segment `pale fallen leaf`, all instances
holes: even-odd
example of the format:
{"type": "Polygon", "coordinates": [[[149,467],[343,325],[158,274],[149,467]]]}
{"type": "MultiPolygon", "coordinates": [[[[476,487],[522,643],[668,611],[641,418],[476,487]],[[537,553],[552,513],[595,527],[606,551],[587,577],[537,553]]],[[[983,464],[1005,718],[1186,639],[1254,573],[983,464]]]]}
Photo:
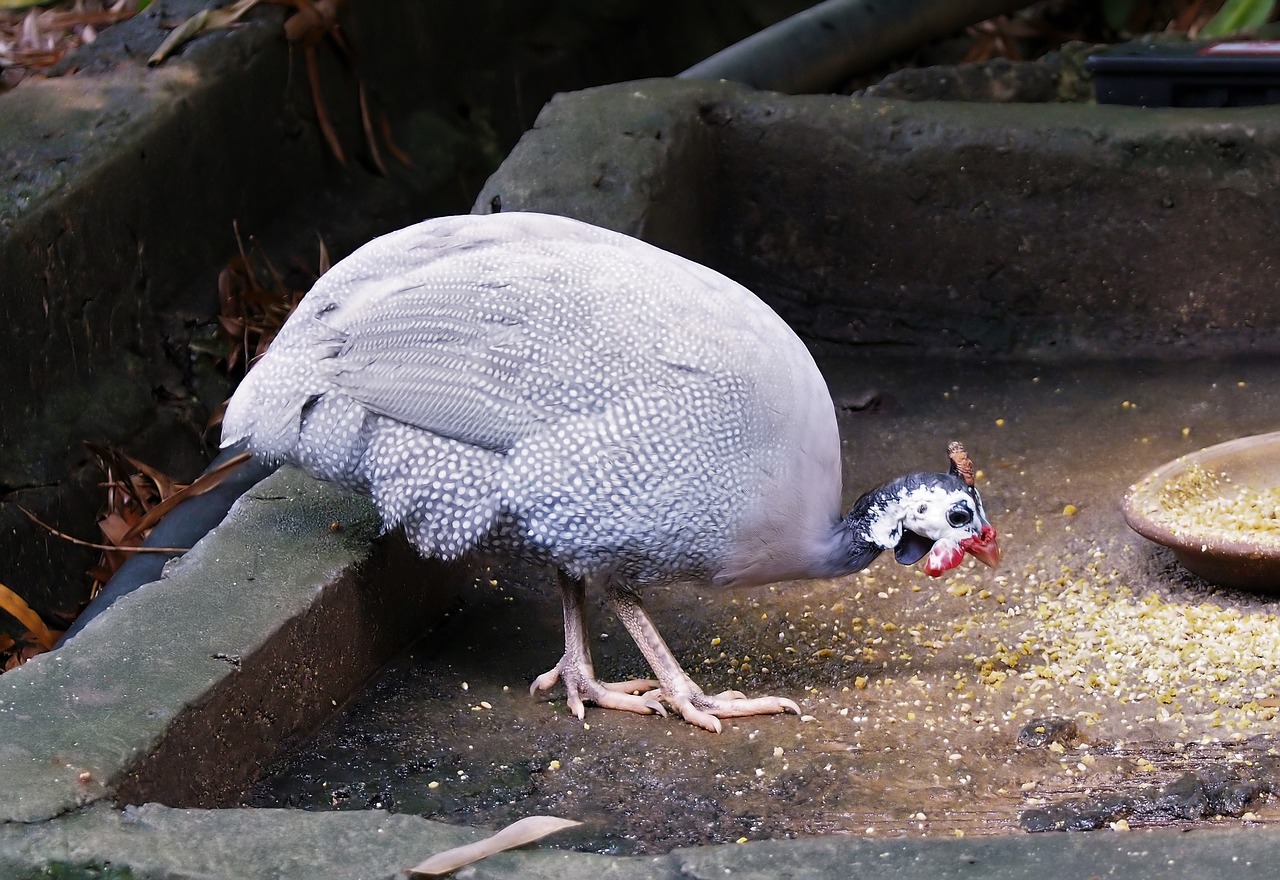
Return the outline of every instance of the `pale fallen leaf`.
{"type": "Polygon", "coordinates": [[[161,63],[185,44],[205,32],[230,27],[262,0],[239,0],[234,5],[224,8],[202,10],[184,21],[172,30],[148,59],[148,65],[155,66],[161,63]]]}
{"type": "Polygon", "coordinates": [[[578,821],[548,816],[530,816],[517,821],[489,837],[479,841],[447,850],[431,857],[411,869],[409,873],[433,876],[443,876],[494,854],[534,842],[552,833],[579,825],[578,821]]]}

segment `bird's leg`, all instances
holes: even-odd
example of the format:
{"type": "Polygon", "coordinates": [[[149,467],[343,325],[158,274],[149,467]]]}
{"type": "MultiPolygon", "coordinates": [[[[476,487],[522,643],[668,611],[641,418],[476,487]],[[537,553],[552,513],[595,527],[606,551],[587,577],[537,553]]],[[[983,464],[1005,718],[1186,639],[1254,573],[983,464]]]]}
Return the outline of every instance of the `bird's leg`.
{"type": "Polygon", "coordinates": [[[713,696],[705,694],[699,686],[690,679],[672,653],[635,593],[611,583],[608,589],[608,597],[615,612],[636,643],[660,682],[661,690],[644,695],[649,698],[660,697],[668,702],[689,722],[718,733],[721,729],[720,718],[738,717],[789,712],[800,714],[798,705],[789,699],[768,696],[750,699],[738,691],[726,691],[713,696]]]}
{"type": "Polygon", "coordinates": [[[585,583],[558,571],[564,614],[565,652],[555,667],[535,679],[530,688],[531,694],[552,688],[561,679],[566,689],[568,707],[581,721],[585,716],[584,700],[606,708],[620,709],[643,714],[667,714],[658,699],[646,695],[660,684],[647,678],[615,683],[600,682],[596,679],[587,638],[585,614],[585,583]]]}

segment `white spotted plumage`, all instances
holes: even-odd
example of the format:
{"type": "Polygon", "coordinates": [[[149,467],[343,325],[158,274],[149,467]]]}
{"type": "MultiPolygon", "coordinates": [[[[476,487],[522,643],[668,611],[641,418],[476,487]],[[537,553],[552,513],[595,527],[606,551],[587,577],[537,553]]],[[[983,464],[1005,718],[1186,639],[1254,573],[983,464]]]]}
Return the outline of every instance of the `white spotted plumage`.
{"type": "Polygon", "coordinates": [[[400,524],[422,553],[450,559],[477,547],[553,564],[576,577],[605,577],[636,586],[681,578],[756,583],[820,573],[835,552],[840,516],[840,446],[832,402],[814,361],[793,332],[749,291],[717,273],[632,238],[563,218],[533,213],[437,218],[377,239],[337,265],[315,285],[236,393],[224,418],[224,446],[245,437],[255,454],[298,464],[314,475],[373,495],[388,529],[400,524]]]}

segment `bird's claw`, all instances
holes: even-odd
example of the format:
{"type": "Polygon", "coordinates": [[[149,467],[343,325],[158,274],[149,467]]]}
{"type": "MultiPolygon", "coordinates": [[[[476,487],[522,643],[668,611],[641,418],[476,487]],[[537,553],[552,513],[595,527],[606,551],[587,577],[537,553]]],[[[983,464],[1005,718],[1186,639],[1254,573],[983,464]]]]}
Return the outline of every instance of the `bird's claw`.
{"type": "Polygon", "coordinates": [[[722,730],[720,719],[726,718],[785,713],[802,714],[798,705],[790,699],[770,696],[749,698],[740,691],[727,690],[713,696],[697,691],[684,695],[669,695],[660,690],[653,690],[643,696],[652,699],[661,699],[672,705],[687,722],[719,734],[722,730]]]}
{"type": "Polygon", "coordinates": [[[585,703],[589,701],[603,708],[619,709],[640,714],[658,714],[667,717],[667,711],[661,702],[651,696],[659,682],[648,679],[636,679],[620,682],[601,682],[595,679],[593,670],[567,662],[563,658],[555,667],[534,679],[530,687],[530,695],[548,690],[559,681],[563,681],[566,691],[568,708],[580,720],[585,720],[585,703]]]}
{"type": "Polygon", "coordinates": [[[546,691],[553,687],[560,679],[560,665],[557,666],[540,675],[534,679],[529,688],[530,695],[534,696],[541,691],[546,691]]]}

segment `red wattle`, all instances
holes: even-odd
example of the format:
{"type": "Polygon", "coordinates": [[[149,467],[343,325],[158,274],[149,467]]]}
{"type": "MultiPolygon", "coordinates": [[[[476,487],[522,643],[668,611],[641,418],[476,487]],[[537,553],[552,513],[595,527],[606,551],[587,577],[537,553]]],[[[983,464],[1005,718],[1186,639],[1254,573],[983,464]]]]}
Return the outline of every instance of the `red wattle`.
{"type": "Polygon", "coordinates": [[[923,565],[925,573],[933,577],[939,577],[960,564],[963,560],[965,552],[960,546],[943,541],[939,541],[934,544],[923,565]]]}

